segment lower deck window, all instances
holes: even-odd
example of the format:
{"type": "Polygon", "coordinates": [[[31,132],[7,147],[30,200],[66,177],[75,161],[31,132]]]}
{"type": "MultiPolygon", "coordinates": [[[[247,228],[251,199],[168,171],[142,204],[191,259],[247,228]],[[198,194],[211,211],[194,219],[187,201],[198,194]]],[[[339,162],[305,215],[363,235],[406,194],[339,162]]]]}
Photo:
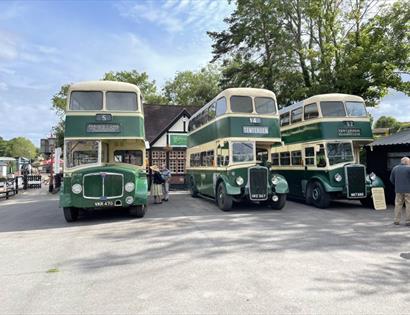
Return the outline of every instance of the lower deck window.
{"type": "Polygon", "coordinates": [[[252,142],[233,142],[232,145],[232,152],[233,162],[247,162],[254,161],[254,143],[252,142]]]}
{"type": "Polygon", "coordinates": [[[286,166],[286,165],[290,165],[290,156],[289,152],[284,152],[280,153],[280,164],[286,166]]]}

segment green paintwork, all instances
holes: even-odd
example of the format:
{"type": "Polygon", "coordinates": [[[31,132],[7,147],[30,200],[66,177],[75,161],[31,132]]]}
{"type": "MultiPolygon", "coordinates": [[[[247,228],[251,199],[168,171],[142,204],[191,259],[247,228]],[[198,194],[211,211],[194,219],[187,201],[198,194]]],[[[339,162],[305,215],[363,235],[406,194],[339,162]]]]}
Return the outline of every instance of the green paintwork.
{"type": "Polygon", "coordinates": [[[331,139],[350,140],[372,139],[373,136],[370,122],[357,121],[353,121],[353,125],[348,127],[344,121],[339,121],[335,122],[319,122],[289,129],[281,131],[282,139],[285,144],[301,143],[311,141],[331,139]],[[353,130],[360,133],[357,133],[348,132],[353,130]]]}
{"type": "Polygon", "coordinates": [[[226,116],[211,123],[205,127],[197,131],[194,131],[188,138],[188,147],[192,147],[209,142],[216,139],[232,137],[261,138],[280,138],[279,118],[260,118],[260,123],[251,123],[249,116],[240,117],[226,116]],[[268,127],[268,134],[251,134],[243,132],[243,126],[256,127],[268,127]]]}
{"type": "Polygon", "coordinates": [[[109,137],[113,138],[134,137],[138,137],[145,138],[144,125],[144,119],[139,116],[112,116],[112,121],[105,122],[97,121],[95,115],[79,116],[73,116],[67,115],[65,121],[65,132],[64,137],[76,138],[89,137],[109,137]],[[87,124],[120,124],[120,132],[99,132],[97,133],[87,132],[87,124]]]}
{"type": "MultiPolygon", "coordinates": [[[[243,197],[248,197],[249,193],[245,188],[248,181],[248,168],[238,168],[233,170],[215,170],[211,169],[191,170],[187,170],[188,176],[193,177],[196,187],[201,194],[215,198],[215,194],[216,186],[214,186],[214,175],[216,178],[215,185],[221,181],[222,181],[226,189],[228,195],[237,196],[243,194],[243,197]],[[236,177],[241,176],[244,180],[244,184],[240,186],[236,184],[236,177]]],[[[280,194],[285,194],[289,192],[288,184],[285,178],[276,172],[270,172],[268,183],[268,192],[270,192],[269,196],[271,196],[273,192],[280,194]],[[272,187],[271,180],[273,176],[277,176],[278,184],[272,187]]]]}
{"type": "Polygon", "coordinates": [[[187,146],[187,135],[185,134],[170,134],[169,137],[169,144],[172,146],[187,146]]]}
{"type": "MultiPolygon", "coordinates": [[[[148,187],[146,174],[144,170],[139,169],[134,166],[125,164],[107,164],[107,165],[96,167],[92,167],[75,171],[71,175],[71,177],[65,177],[64,180],[63,186],[60,191],[60,207],[93,208],[95,207],[95,202],[101,201],[98,199],[87,199],[83,197],[83,192],[77,195],[72,193],[71,190],[72,185],[77,183],[83,185],[83,176],[91,173],[106,172],[110,172],[123,174],[124,178],[124,185],[128,182],[133,182],[135,186],[135,190],[129,193],[124,190],[124,193],[122,197],[108,200],[116,201],[121,200],[123,208],[124,207],[130,206],[125,203],[125,199],[127,196],[131,196],[135,199],[132,205],[147,205],[147,195],[148,187]]],[[[97,197],[101,196],[101,184],[102,182],[100,177],[96,176],[91,176],[89,183],[86,179],[84,186],[86,186],[87,196],[92,192],[97,197]]],[[[120,195],[122,190],[121,182],[114,178],[114,184],[105,186],[106,195],[120,195]]]]}
{"type": "MultiPolygon", "coordinates": [[[[343,198],[347,198],[347,194],[345,180],[345,176],[344,165],[340,166],[342,167],[331,170],[303,170],[299,169],[285,170],[280,168],[272,170],[279,173],[285,177],[289,184],[290,189],[289,194],[290,196],[298,198],[304,198],[306,189],[308,183],[314,180],[321,182],[328,193],[339,193],[343,198]],[[341,182],[336,182],[334,177],[338,172],[343,178],[341,182]]],[[[368,196],[371,192],[371,188],[376,187],[384,187],[383,182],[377,177],[375,181],[371,181],[367,175],[366,180],[366,188],[368,196]]]]}

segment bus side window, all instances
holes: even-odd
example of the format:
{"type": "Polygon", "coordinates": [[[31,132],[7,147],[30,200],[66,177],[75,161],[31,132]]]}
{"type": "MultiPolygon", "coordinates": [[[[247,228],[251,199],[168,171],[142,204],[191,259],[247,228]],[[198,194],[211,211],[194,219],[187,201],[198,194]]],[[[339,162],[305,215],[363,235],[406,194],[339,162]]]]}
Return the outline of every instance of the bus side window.
{"type": "Polygon", "coordinates": [[[277,153],[272,153],[271,155],[272,165],[279,165],[279,154],[277,153]]]}
{"type": "Polygon", "coordinates": [[[317,104],[315,103],[311,103],[313,104],[309,104],[304,107],[304,120],[307,120],[316,118],[319,116],[317,104]]]}
{"type": "Polygon", "coordinates": [[[291,116],[291,123],[294,123],[302,121],[302,107],[298,107],[300,108],[297,108],[293,110],[292,109],[291,116]]]}
{"type": "Polygon", "coordinates": [[[284,152],[280,153],[280,163],[283,167],[284,166],[290,165],[290,156],[289,152],[284,152]]]}
{"type": "Polygon", "coordinates": [[[208,151],[207,154],[207,166],[213,167],[214,165],[214,151],[212,150],[210,151],[208,151]]]}
{"type": "Polygon", "coordinates": [[[305,149],[305,165],[314,165],[315,163],[315,156],[314,147],[308,147],[306,148],[305,149]]]}
{"type": "Polygon", "coordinates": [[[229,144],[228,142],[224,142],[222,145],[218,145],[217,152],[217,166],[227,166],[229,163],[229,144]]]}
{"type": "Polygon", "coordinates": [[[289,125],[290,122],[289,117],[290,113],[288,112],[286,113],[282,113],[284,114],[280,115],[280,125],[283,126],[289,125]]]}
{"type": "Polygon", "coordinates": [[[302,165],[302,162],[301,151],[292,151],[291,154],[291,159],[292,165],[298,166],[302,165]]]}
{"type": "Polygon", "coordinates": [[[226,106],[227,108],[226,101],[225,97],[221,97],[223,98],[218,99],[216,103],[216,117],[223,115],[226,111],[226,106]]]}
{"type": "Polygon", "coordinates": [[[320,148],[320,149],[316,154],[316,159],[317,167],[326,167],[326,162],[324,146],[321,143],[320,148]]]}
{"type": "Polygon", "coordinates": [[[215,118],[216,114],[216,103],[213,103],[208,109],[208,121],[213,120],[215,118]]]}

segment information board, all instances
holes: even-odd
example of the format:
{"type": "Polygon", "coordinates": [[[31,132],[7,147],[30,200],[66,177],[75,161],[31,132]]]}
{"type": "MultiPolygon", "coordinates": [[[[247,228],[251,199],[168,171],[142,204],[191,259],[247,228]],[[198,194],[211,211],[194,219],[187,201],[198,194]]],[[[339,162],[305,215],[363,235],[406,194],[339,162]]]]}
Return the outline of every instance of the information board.
{"type": "Polygon", "coordinates": [[[387,209],[385,197],[384,188],[380,187],[376,187],[378,188],[372,188],[371,190],[372,192],[372,196],[375,210],[385,210],[387,209]]]}

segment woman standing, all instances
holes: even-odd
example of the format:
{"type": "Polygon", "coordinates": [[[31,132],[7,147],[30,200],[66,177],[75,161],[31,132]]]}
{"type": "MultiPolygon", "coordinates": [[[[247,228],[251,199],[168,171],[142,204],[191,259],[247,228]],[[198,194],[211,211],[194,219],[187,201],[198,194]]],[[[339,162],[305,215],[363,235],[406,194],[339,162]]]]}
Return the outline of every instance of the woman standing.
{"type": "Polygon", "coordinates": [[[154,203],[157,204],[161,204],[162,202],[162,198],[163,192],[162,185],[164,182],[164,180],[157,165],[154,165],[149,168],[153,171],[153,179],[151,187],[151,195],[154,196],[154,203]]]}

